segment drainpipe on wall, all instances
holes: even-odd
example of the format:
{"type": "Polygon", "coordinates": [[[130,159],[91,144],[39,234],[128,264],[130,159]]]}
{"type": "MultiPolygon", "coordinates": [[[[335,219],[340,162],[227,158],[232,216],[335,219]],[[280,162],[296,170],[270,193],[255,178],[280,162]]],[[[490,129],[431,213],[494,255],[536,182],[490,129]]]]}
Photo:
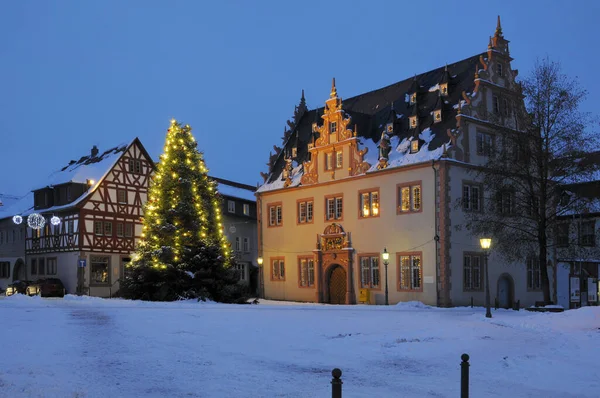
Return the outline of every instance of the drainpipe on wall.
{"type": "Polygon", "coordinates": [[[435,165],[435,158],[432,161],[432,167],[434,174],[434,229],[435,237],[434,235],[435,247],[436,276],[436,301],[439,307],[440,303],[440,280],[439,282],[440,274],[439,247],[439,243],[438,218],[439,213],[438,210],[439,203],[438,192],[438,171],[435,165]]]}
{"type": "Polygon", "coordinates": [[[258,239],[258,257],[263,257],[263,264],[259,264],[258,287],[259,293],[258,291],[259,298],[265,298],[264,285],[264,271],[263,267],[265,266],[264,260],[263,245],[262,222],[262,200],[260,194],[256,194],[257,202],[257,217],[258,239]]]}

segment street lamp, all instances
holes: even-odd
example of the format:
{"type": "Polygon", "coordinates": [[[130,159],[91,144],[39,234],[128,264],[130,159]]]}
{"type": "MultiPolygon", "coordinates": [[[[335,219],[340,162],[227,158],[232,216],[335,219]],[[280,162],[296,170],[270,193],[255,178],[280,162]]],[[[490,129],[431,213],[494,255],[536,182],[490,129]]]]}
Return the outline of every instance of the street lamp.
{"type": "Polygon", "coordinates": [[[480,245],[484,252],[485,264],[485,278],[486,288],[485,286],[486,292],[485,302],[486,308],[486,318],[492,318],[490,306],[490,297],[489,280],[488,257],[489,251],[491,244],[491,238],[480,238],[480,245]]]}
{"type": "Polygon", "coordinates": [[[388,275],[389,253],[385,247],[382,256],[385,268],[385,305],[389,305],[388,292],[388,275]]]}
{"type": "Polygon", "coordinates": [[[263,268],[262,270],[263,261],[264,261],[262,256],[260,256],[257,258],[257,262],[259,267],[259,297],[262,298],[263,298],[263,268]]]}

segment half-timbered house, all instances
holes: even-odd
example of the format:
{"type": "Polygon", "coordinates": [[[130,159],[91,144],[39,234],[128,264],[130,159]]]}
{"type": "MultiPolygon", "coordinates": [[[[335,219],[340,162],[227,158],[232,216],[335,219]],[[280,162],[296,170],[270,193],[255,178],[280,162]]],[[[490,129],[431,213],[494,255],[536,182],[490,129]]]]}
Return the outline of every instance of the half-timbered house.
{"type": "Polygon", "coordinates": [[[71,161],[64,167],[49,176],[43,185],[35,188],[23,201],[33,201],[33,208],[20,213],[24,220],[33,213],[38,213],[47,221],[41,229],[25,228],[26,279],[35,279],[48,276],[57,277],[63,281],[68,293],[81,293],[99,296],[109,296],[118,290],[120,278],[135,246],[135,239],[141,235],[141,216],[154,163],[137,137],[131,143],[120,145],[102,152],[94,146],[89,155],[71,161]]]}

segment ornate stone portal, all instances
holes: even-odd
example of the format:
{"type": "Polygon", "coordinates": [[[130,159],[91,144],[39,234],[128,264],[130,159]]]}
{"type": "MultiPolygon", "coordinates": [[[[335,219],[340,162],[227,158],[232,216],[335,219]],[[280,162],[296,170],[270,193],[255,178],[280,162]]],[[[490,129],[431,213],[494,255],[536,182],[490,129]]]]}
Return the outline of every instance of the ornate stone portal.
{"type": "Polygon", "coordinates": [[[345,298],[343,303],[348,304],[355,304],[355,296],[353,290],[353,251],[350,233],[345,232],[342,226],[336,223],[332,223],[325,228],[323,233],[317,235],[317,241],[315,253],[316,263],[316,301],[322,303],[333,303],[340,304],[339,295],[339,290],[343,285],[339,279],[345,272],[345,298]]]}

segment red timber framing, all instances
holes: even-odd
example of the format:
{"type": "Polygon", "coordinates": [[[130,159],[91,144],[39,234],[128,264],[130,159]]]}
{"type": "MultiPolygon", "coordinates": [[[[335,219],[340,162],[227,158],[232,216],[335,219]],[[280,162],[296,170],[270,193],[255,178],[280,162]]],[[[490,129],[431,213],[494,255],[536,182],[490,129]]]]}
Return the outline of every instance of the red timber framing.
{"type": "Polygon", "coordinates": [[[45,227],[40,230],[39,234],[30,229],[27,229],[26,244],[26,251],[28,254],[52,252],[60,252],[75,251],[79,250],[78,217],[78,213],[72,213],[68,214],[58,214],[62,221],[59,225],[55,226],[47,223],[45,227]]]}
{"type": "Polygon", "coordinates": [[[109,170],[93,192],[73,209],[76,213],[69,216],[64,216],[57,245],[46,243],[57,241],[53,234],[46,238],[42,229],[40,238],[32,237],[32,231],[28,232],[26,247],[28,253],[37,253],[63,251],[79,251],[126,254],[133,252],[135,248],[135,240],[141,237],[136,235],[137,225],[141,225],[141,219],[143,212],[143,205],[147,197],[148,188],[154,165],[150,157],[137,138],[121,155],[113,167],[109,170]],[[67,217],[72,217],[74,222],[72,235],[68,233],[67,217]],[[95,223],[102,223],[101,231],[95,231],[95,223]],[[110,227],[105,226],[110,223],[110,227]]]}

